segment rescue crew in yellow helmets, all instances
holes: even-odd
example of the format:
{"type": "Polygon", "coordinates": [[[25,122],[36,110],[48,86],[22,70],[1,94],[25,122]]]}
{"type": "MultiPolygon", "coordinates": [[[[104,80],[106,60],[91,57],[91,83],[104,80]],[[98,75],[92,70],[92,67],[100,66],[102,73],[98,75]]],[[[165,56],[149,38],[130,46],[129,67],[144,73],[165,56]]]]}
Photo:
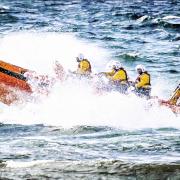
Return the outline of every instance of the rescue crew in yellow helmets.
{"type": "Polygon", "coordinates": [[[90,62],[86,59],[85,59],[83,54],[79,54],[77,58],[76,59],[78,63],[78,67],[76,73],[80,75],[90,75],[92,71],[91,70],[91,66],[90,62]]]}
{"type": "Polygon", "coordinates": [[[148,98],[150,97],[151,87],[151,79],[150,74],[146,71],[144,66],[140,64],[141,65],[137,65],[136,68],[135,68],[138,74],[138,76],[135,82],[135,86],[136,92],[137,95],[143,97],[143,96],[148,98]]]}
{"type": "Polygon", "coordinates": [[[110,81],[113,87],[117,90],[122,93],[126,93],[126,92],[128,88],[128,78],[126,70],[123,68],[122,64],[118,61],[112,61],[111,65],[110,63],[111,71],[107,73],[105,73],[106,76],[110,81]]]}

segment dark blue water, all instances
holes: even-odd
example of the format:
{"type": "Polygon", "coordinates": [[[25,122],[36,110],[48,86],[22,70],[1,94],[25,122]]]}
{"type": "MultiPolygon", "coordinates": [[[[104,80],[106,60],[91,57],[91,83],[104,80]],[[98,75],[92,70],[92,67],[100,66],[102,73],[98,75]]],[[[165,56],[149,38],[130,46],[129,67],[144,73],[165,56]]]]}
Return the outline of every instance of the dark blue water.
{"type": "MultiPolygon", "coordinates": [[[[43,104],[26,105],[14,107],[2,107],[0,122],[0,172],[0,178],[19,179],[132,179],[180,179],[180,123],[179,115],[175,115],[168,110],[142,110],[140,105],[131,99],[131,104],[124,107],[122,102],[118,103],[119,97],[112,95],[112,100],[107,96],[104,101],[92,97],[84,98],[79,104],[75,103],[77,99],[73,96],[65,94],[63,89],[60,100],[54,101],[60,97],[56,93],[55,97],[43,104]],[[66,120],[65,114],[68,118],[68,128],[64,127],[66,120]],[[69,97],[69,103],[67,106],[64,97],[69,97]],[[84,126],[85,122],[90,122],[91,126],[84,126]],[[54,113],[58,106],[61,111],[54,113]],[[77,127],[75,121],[80,122],[77,127]],[[64,123],[55,123],[56,120],[64,123]],[[84,108],[86,104],[89,110],[84,108]]],[[[176,0],[112,0],[96,0],[92,1],[86,0],[34,0],[23,0],[19,1],[11,0],[0,0],[0,48],[1,60],[5,57],[11,62],[10,58],[14,55],[22,59],[16,63],[32,63],[27,59],[22,60],[26,53],[19,44],[21,40],[25,45],[29,44],[28,51],[36,57],[40,55],[33,50],[36,42],[41,46],[49,41],[43,41],[43,39],[57,40],[55,45],[64,46],[60,43],[68,44],[71,40],[58,41],[59,35],[70,35],[85,43],[96,44],[110,55],[109,58],[119,60],[127,69],[133,79],[135,75],[134,67],[140,63],[144,64],[152,76],[152,84],[155,94],[168,97],[179,82],[180,76],[180,1],[176,0]]],[[[69,54],[73,54],[73,50],[79,42],[74,40],[74,44],[65,49],[69,54]]],[[[44,56],[51,56],[51,51],[43,50],[44,56]]],[[[104,63],[96,47],[97,52],[91,55],[98,57],[104,63]]],[[[49,65],[44,63],[40,70],[49,65]]],[[[69,85],[67,89],[74,89],[69,85]]],[[[65,53],[60,50],[60,54],[65,53]]],[[[77,97],[82,97],[78,93],[77,97]]]]}

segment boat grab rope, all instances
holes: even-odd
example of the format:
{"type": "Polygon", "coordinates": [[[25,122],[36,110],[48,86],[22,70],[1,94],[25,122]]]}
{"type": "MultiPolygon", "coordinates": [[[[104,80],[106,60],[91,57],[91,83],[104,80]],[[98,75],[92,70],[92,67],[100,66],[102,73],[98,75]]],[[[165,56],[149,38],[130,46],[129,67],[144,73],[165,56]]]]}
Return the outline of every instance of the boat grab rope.
{"type": "Polygon", "coordinates": [[[26,81],[27,80],[26,77],[25,78],[23,74],[16,73],[9,70],[5,69],[1,67],[0,68],[0,72],[4,73],[5,74],[16,78],[20,80],[26,81]]]}

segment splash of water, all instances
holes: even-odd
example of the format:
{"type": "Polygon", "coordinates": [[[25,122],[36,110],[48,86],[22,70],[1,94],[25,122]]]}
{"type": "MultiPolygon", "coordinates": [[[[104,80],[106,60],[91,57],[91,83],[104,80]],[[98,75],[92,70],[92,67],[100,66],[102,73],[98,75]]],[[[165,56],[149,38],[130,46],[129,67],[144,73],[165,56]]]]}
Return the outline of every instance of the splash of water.
{"type": "Polygon", "coordinates": [[[13,33],[6,36],[0,39],[0,49],[1,59],[3,59],[14,64],[36,71],[40,73],[51,74],[52,72],[52,65],[55,60],[57,60],[66,68],[76,68],[76,62],[75,58],[79,53],[83,53],[86,59],[87,58],[92,62],[92,66],[94,70],[104,67],[108,59],[108,53],[97,45],[91,44],[90,43],[78,40],[72,35],[67,34],[49,33],[31,33],[26,32],[22,33],[13,33]]]}
{"type": "MultiPolygon", "coordinates": [[[[107,126],[125,129],[157,128],[164,127],[171,127],[180,128],[180,117],[173,114],[171,110],[165,107],[160,107],[156,105],[149,107],[147,101],[133,96],[126,96],[122,95],[117,92],[106,93],[101,95],[94,93],[93,87],[86,82],[80,81],[68,81],[61,84],[56,84],[53,88],[49,96],[41,98],[39,102],[30,102],[25,104],[10,106],[12,107],[2,107],[3,111],[1,113],[0,122],[7,123],[30,124],[41,124],[60,126],[67,128],[79,125],[102,126],[107,126]]],[[[75,68],[75,58],[79,52],[83,52],[91,61],[93,65],[93,69],[99,70],[104,68],[109,56],[108,52],[99,47],[95,44],[91,44],[87,42],[82,42],[71,35],[51,33],[39,34],[20,33],[6,36],[2,39],[0,44],[1,54],[1,58],[6,60],[11,63],[31,69],[41,73],[52,74],[52,65],[54,60],[58,59],[66,69],[71,68],[75,68]]]]}

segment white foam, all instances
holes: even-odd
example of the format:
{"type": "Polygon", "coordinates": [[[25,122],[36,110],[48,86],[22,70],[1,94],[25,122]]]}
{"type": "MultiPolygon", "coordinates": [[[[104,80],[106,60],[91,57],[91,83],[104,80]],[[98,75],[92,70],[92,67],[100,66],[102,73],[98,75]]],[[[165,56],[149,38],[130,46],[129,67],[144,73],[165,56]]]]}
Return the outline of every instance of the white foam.
{"type": "Polygon", "coordinates": [[[52,65],[55,60],[59,60],[59,61],[66,69],[70,68],[71,69],[75,69],[76,65],[76,58],[79,53],[83,53],[87,59],[89,59],[92,63],[93,70],[99,68],[105,67],[105,65],[108,59],[108,53],[96,44],[92,44],[78,40],[74,36],[69,34],[49,33],[34,33],[23,32],[19,33],[13,33],[6,36],[0,40],[0,44],[1,54],[0,58],[14,64],[30,69],[35,70],[40,73],[52,73],[52,65]]]}
{"type": "Polygon", "coordinates": [[[5,5],[0,4],[0,9],[2,13],[3,11],[1,10],[8,10],[11,9],[7,6],[3,6],[5,5]]]}
{"type": "Polygon", "coordinates": [[[162,18],[163,20],[176,19],[180,19],[180,17],[178,16],[168,15],[170,16],[166,16],[162,18]]]}
{"type": "Polygon", "coordinates": [[[5,110],[3,114],[3,119],[4,123],[35,124],[41,124],[57,126],[61,126],[65,128],[70,128],[74,126],[80,125],[101,126],[108,126],[117,128],[128,129],[156,128],[165,127],[169,127],[180,128],[180,116],[176,116],[171,110],[166,107],[160,107],[156,105],[149,107],[147,101],[134,96],[128,96],[122,95],[117,92],[113,92],[101,95],[94,94],[92,87],[84,84],[72,83],[68,83],[61,86],[60,84],[55,87],[49,97],[45,98],[38,103],[28,103],[22,107],[12,106],[5,110]]]}
{"type": "Polygon", "coordinates": [[[24,168],[31,167],[35,165],[47,163],[53,162],[53,160],[36,160],[38,161],[24,162],[10,161],[6,161],[7,166],[5,167],[10,168],[24,168]]]}
{"type": "Polygon", "coordinates": [[[148,15],[145,15],[141,17],[136,20],[141,23],[150,18],[148,15]]]}

